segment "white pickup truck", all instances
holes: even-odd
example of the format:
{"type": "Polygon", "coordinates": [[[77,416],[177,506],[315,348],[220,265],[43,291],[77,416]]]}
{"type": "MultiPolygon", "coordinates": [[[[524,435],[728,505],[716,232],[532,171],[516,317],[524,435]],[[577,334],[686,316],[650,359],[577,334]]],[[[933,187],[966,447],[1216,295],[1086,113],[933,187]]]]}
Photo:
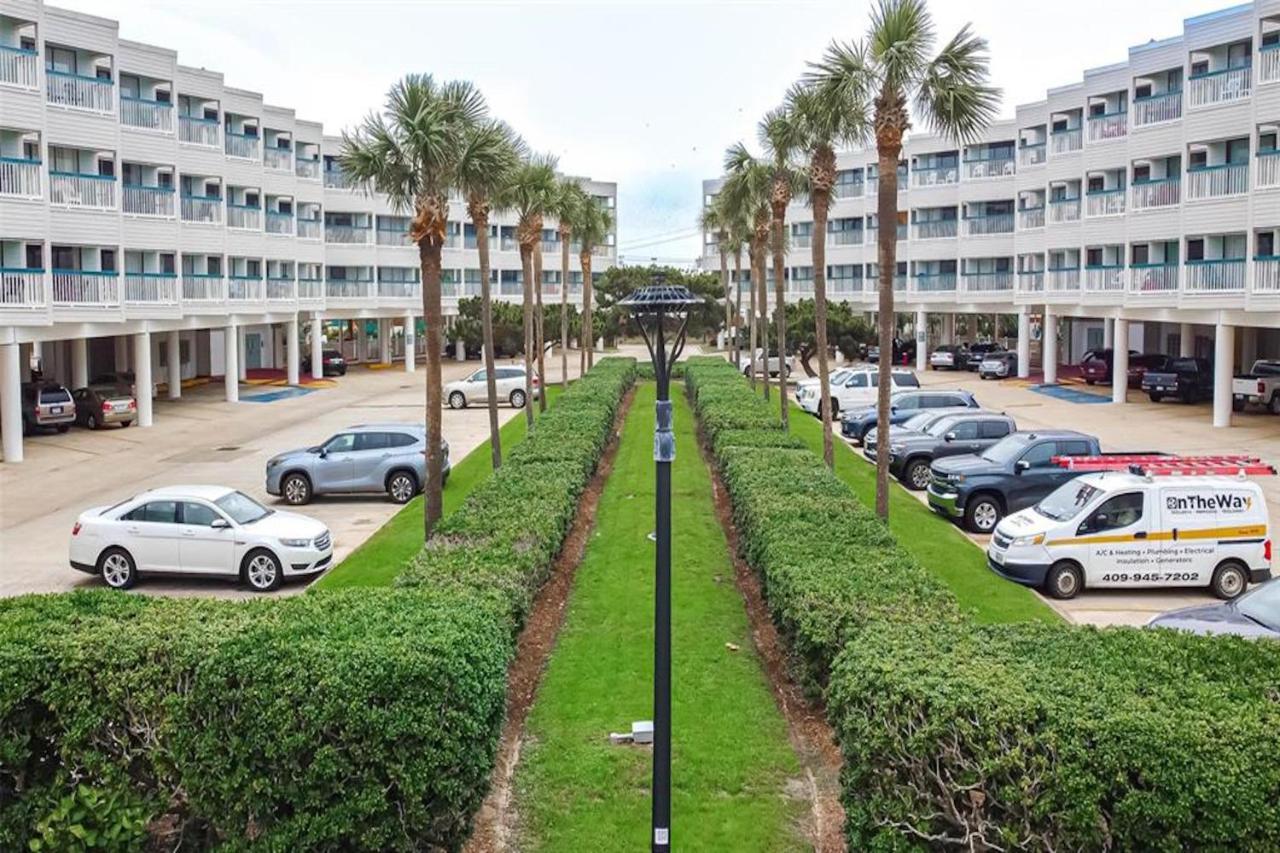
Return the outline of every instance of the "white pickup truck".
{"type": "Polygon", "coordinates": [[[1257,360],[1249,372],[1235,376],[1232,383],[1233,399],[1233,409],[1238,412],[1244,410],[1247,404],[1252,403],[1266,407],[1270,413],[1280,415],[1280,361],[1272,360],[1257,360]]]}
{"type": "MultiPolygon", "coordinates": [[[[767,361],[767,369],[770,376],[775,378],[781,372],[783,379],[789,377],[793,369],[794,358],[788,355],[784,360],[776,356],[770,356],[767,361]]],[[[765,368],[762,348],[757,348],[755,357],[752,361],[756,374],[760,375],[765,368]]],[[[738,368],[745,375],[749,375],[753,365],[748,363],[748,357],[744,354],[739,357],[738,368]]]]}

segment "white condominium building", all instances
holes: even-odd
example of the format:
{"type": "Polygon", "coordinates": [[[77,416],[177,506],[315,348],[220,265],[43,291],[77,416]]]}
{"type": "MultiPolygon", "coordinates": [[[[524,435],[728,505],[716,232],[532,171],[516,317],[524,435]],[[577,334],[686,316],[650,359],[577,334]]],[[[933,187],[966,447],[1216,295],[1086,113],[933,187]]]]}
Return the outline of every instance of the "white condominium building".
{"type": "MultiPolygon", "coordinates": [[[[409,217],[382,198],[351,190],[337,164],[341,140],[286,108],[265,104],[260,94],[226,85],[221,73],[182,66],[174,50],[121,39],[115,21],[46,6],[39,0],[0,0],[0,414],[5,462],[21,459],[20,384],[35,369],[76,389],[99,373],[136,373],[140,425],[151,423],[151,374],[171,399],[180,396],[182,382],[197,376],[224,376],[227,399],[238,399],[237,379],[258,368],[279,368],[297,383],[301,352],[312,352],[311,370],[319,377],[324,323],[353,360],[403,360],[408,371],[422,348],[418,249],[406,240],[409,217]]],[[[456,315],[458,300],[480,294],[479,267],[473,228],[460,199],[453,199],[444,264],[444,314],[456,315]]],[[[490,235],[493,294],[519,302],[523,281],[513,216],[494,215],[490,235]]],[[[561,282],[561,249],[555,221],[547,221],[542,244],[544,301],[558,302],[562,286],[576,303],[582,290],[577,245],[573,247],[569,282],[561,282]]],[[[603,207],[615,208],[617,184],[581,179],[584,187],[603,207]]],[[[615,240],[594,250],[593,274],[615,264],[615,240]]]]}
{"type": "MultiPolygon", "coordinates": [[[[942,314],[935,338],[950,343],[956,314],[1017,314],[1022,377],[1028,375],[1032,332],[1040,332],[1045,380],[1055,382],[1058,361],[1074,362],[1089,348],[1201,356],[1215,361],[1214,424],[1229,425],[1232,369],[1262,356],[1280,356],[1280,0],[1260,1],[1185,20],[1183,35],[1130,48],[1128,61],[1084,72],[1083,81],[1051,90],[1043,101],[1016,106],[1014,119],[995,122],[975,144],[960,146],[936,136],[914,135],[907,140],[898,169],[896,304],[916,315],[917,338],[928,340],[929,314],[942,314]]],[[[873,308],[876,300],[877,162],[874,150],[844,152],[825,239],[828,296],[873,308]]],[[[802,198],[788,210],[787,298],[812,297],[812,214],[802,198]]],[[[720,268],[715,234],[704,234],[702,267],[720,268]]],[[[719,179],[703,182],[704,205],[715,196],[719,179]]],[[[1121,400],[1126,371],[1118,369],[1116,399],[1121,400]]],[[[917,354],[922,368],[927,346],[917,354]]]]}

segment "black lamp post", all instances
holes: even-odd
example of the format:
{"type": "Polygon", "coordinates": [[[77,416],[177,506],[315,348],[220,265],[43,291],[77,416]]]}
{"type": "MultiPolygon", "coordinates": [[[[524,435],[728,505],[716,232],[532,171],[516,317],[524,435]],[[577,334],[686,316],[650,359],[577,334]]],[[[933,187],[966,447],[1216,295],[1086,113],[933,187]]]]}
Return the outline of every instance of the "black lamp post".
{"type": "Polygon", "coordinates": [[[637,320],[651,355],[657,386],[654,456],[656,467],[655,533],[656,537],[654,664],[654,732],[652,794],[652,850],[657,853],[670,851],[671,783],[670,769],[671,733],[671,464],[676,456],[669,389],[671,369],[683,350],[690,308],[703,302],[684,286],[667,286],[659,273],[652,284],[642,288],[618,303],[630,310],[637,320]],[[668,330],[669,322],[677,328],[668,330]]]}

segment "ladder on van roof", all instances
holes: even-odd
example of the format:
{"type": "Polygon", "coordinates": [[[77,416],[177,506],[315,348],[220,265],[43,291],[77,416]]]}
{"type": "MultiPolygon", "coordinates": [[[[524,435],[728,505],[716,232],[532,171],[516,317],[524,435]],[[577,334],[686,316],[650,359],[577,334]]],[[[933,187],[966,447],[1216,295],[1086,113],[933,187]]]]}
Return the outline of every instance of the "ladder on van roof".
{"type": "Polygon", "coordinates": [[[1276,468],[1255,456],[1240,454],[1226,455],[1179,456],[1144,454],[1117,454],[1101,456],[1053,456],[1052,462],[1071,471],[1086,472],[1122,471],[1147,476],[1250,476],[1273,475],[1277,473],[1276,468]]]}

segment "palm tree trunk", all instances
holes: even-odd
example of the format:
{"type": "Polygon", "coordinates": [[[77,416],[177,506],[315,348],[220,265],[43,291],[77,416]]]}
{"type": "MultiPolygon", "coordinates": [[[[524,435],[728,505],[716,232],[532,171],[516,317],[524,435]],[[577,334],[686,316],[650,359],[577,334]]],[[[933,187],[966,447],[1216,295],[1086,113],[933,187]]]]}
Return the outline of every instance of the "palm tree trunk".
{"type": "Polygon", "coordinates": [[[785,250],[784,246],[785,206],[775,211],[773,222],[773,263],[775,278],[775,304],[774,308],[779,367],[778,380],[781,420],[784,431],[789,431],[789,413],[784,359],[785,355],[786,326],[785,315],[785,250]]]}
{"type": "Polygon", "coordinates": [[[545,320],[543,302],[541,232],[538,242],[534,244],[533,259],[533,285],[536,298],[535,332],[537,351],[537,372],[540,383],[539,404],[539,412],[546,412],[546,395],[543,391],[545,387],[545,347],[544,326],[545,320]]]}
{"type": "Polygon", "coordinates": [[[532,383],[534,372],[533,348],[534,344],[533,293],[532,287],[533,269],[533,246],[525,243],[520,245],[523,285],[523,326],[525,381],[525,415],[528,428],[532,429],[534,421],[532,383]]]}
{"type": "MultiPolygon", "coordinates": [[[[724,248],[725,233],[721,231],[718,236],[718,240],[721,280],[725,296],[725,318],[724,331],[727,336],[731,329],[731,321],[732,303],[728,269],[728,262],[727,253],[724,248]]],[[[732,344],[729,349],[732,350],[732,344]]]]}
{"type": "Polygon", "coordinates": [[[562,377],[562,389],[567,390],[568,386],[568,329],[567,292],[569,285],[570,270],[569,233],[561,231],[561,249],[562,257],[560,289],[561,305],[560,317],[562,377]]]}
{"type": "Polygon", "coordinates": [[[490,277],[489,238],[487,212],[473,211],[472,217],[475,228],[481,285],[483,358],[486,375],[488,416],[489,422],[492,466],[495,471],[501,466],[501,444],[497,405],[497,396],[494,357],[494,347],[490,277]]]}
{"type": "Polygon", "coordinates": [[[594,322],[592,301],[593,291],[591,277],[592,247],[584,242],[580,256],[580,263],[583,279],[583,307],[582,332],[586,370],[590,370],[594,365],[594,322]]]}
{"type": "Polygon", "coordinates": [[[758,239],[755,251],[755,259],[753,263],[753,275],[758,292],[757,303],[759,314],[757,319],[762,353],[762,372],[763,394],[765,401],[770,401],[770,373],[768,369],[769,352],[767,280],[765,270],[765,245],[758,239]]]}
{"type": "Polygon", "coordinates": [[[877,442],[876,461],[876,514],[887,521],[889,513],[889,450],[888,433],[895,320],[893,283],[896,273],[897,169],[901,146],[901,133],[887,130],[878,133],[878,168],[879,174],[877,207],[878,227],[879,303],[879,381],[877,407],[877,421],[880,438],[877,442]]]}
{"type": "Polygon", "coordinates": [[[828,355],[826,291],[825,272],[825,238],[830,197],[829,191],[824,187],[811,193],[814,218],[812,245],[812,261],[814,276],[816,343],[818,363],[820,406],[819,413],[822,424],[824,461],[829,468],[834,469],[831,400],[828,355]]]}
{"type": "Polygon", "coordinates": [[[742,292],[741,261],[741,250],[740,245],[735,251],[734,276],[735,303],[734,312],[733,362],[738,365],[741,355],[741,349],[737,335],[737,326],[741,322],[742,292]]]}
{"type": "Polygon", "coordinates": [[[749,347],[747,359],[748,366],[747,370],[751,389],[754,393],[756,389],[756,373],[754,367],[754,361],[757,344],[757,290],[755,275],[755,250],[753,245],[748,247],[748,259],[749,273],[751,280],[748,285],[750,299],[748,320],[749,328],[749,347]]]}
{"type": "Polygon", "coordinates": [[[419,239],[419,247],[426,342],[426,440],[427,438],[424,531],[425,539],[430,537],[443,512],[442,489],[443,464],[442,429],[442,329],[443,321],[441,299],[442,239],[435,234],[419,239]]]}

